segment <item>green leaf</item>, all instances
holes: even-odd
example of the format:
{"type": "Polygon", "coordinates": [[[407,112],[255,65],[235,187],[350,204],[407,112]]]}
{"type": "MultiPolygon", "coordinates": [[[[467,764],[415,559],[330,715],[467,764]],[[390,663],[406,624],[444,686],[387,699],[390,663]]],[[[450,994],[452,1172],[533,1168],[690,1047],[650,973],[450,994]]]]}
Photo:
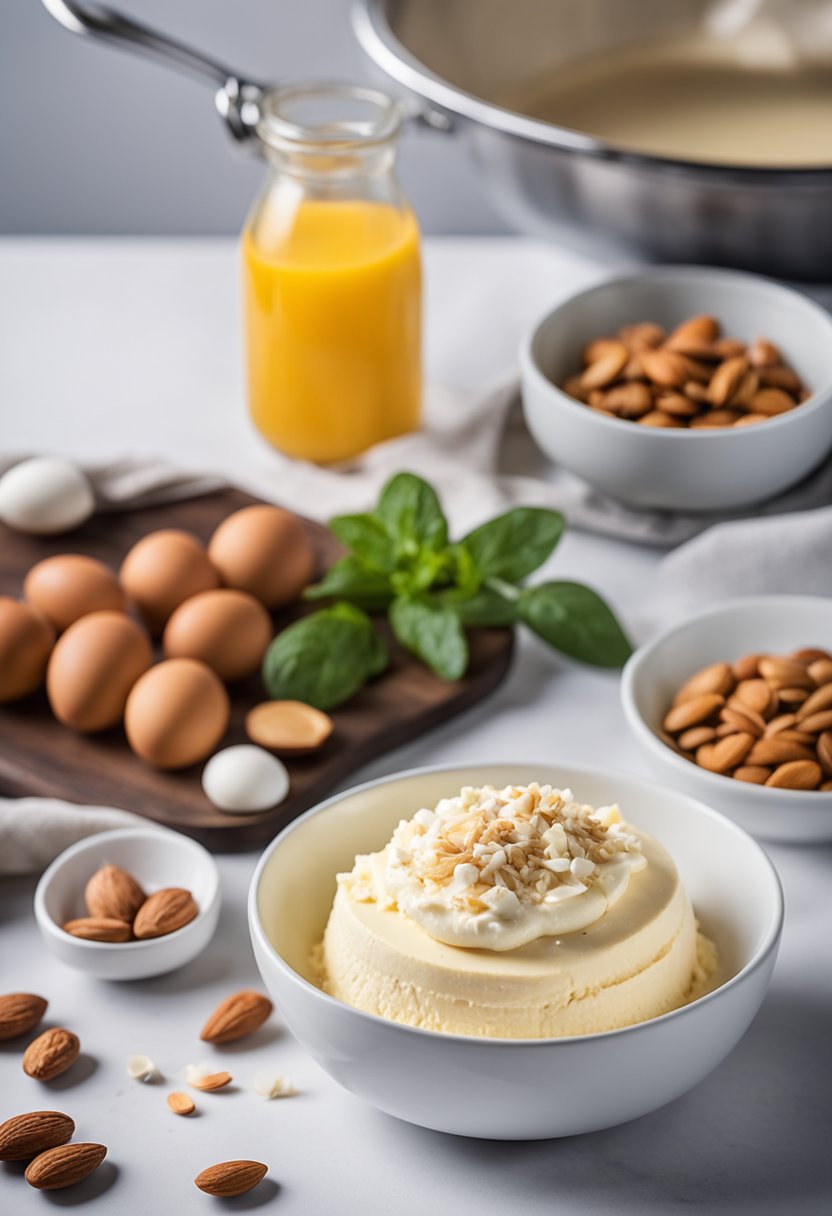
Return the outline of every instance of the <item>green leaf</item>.
{"type": "Polygon", "coordinates": [[[383,489],[374,513],[401,551],[414,551],[420,547],[441,551],[448,543],[447,522],[434,489],[425,481],[412,473],[401,473],[394,476],[383,489]]]}
{"type": "Polygon", "coordinates": [[[320,582],[306,588],[303,595],[306,600],[317,600],[343,597],[370,611],[379,611],[385,609],[394,597],[389,575],[368,568],[355,556],[347,555],[334,563],[320,582]]]}
{"type": "Polygon", "coordinates": [[[563,532],[565,525],[564,517],[560,513],[546,509],[525,507],[515,509],[488,522],[469,533],[461,542],[470,555],[481,577],[498,577],[510,582],[518,582],[542,565],[553,551],[563,532]]]}
{"type": "Polygon", "coordinates": [[[367,514],[337,516],[330,520],[330,529],[346,548],[351,549],[364,565],[379,571],[388,572],[395,567],[395,550],[393,542],[385,527],[375,516],[367,514]]]}
{"type": "Polygon", "coordinates": [[[426,599],[401,596],[394,600],[390,610],[390,622],[397,640],[445,680],[457,680],[465,673],[468,663],[468,646],[464,630],[456,612],[442,603],[426,599]]]}
{"type": "Polygon", "coordinates": [[[515,605],[491,588],[483,587],[472,596],[455,598],[453,593],[447,594],[446,601],[455,611],[464,625],[474,627],[502,627],[514,625],[518,619],[515,605]]]}
{"type": "Polygon", "coordinates": [[[577,583],[563,581],[545,583],[522,591],[516,602],[519,617],[552,647],[577,660],[600,667],[620,668],[631,654],[631,646],[619,623],[609,607],[594,591],[577,583]]]}
{"type": "Polygon", "coordinates": [[[287,627],[272,642],[263,660],[262,677],[268,693],[275,699],[295,699],[324,710],[336,707],[351,698],[369,678],[385,669],[389,660],[386,647],[364,612],[352,604],[339,603],[307,616],[287,627]]]}

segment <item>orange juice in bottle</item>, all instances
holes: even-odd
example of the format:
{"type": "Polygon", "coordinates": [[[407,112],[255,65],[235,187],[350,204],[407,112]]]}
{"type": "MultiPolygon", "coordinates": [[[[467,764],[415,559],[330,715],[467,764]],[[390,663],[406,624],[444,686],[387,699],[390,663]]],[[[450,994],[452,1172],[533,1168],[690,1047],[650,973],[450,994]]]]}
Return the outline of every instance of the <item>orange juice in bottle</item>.
{"type": "Polygon", "coordinates": [[[322,86],[278,90],[265,96],[258,128],[273,170],[242,235],[249,408],[256,427],[273,446],[293,457],[325,464],[348,460],[375,444],[419,427],[421,407],[421,268],[418,226],[393,174],[396,136],[401,122],[401,108],[384,95],[362,88],[322,86]]]}

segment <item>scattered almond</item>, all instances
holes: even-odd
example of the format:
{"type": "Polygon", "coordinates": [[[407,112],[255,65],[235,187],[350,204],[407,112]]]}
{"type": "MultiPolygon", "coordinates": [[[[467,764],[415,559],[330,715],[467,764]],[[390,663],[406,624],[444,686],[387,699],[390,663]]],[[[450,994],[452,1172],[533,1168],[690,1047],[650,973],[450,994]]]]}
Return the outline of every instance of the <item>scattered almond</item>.
{"type": "Polygon", "coordinates": [[[25,1172],[26,1181],[34,1188],[42,1190],[52,1190],[77,1184],[95,1171],[107,1155],[107,1148],[102,1144],[80,1142],[61,1145],[47,1150],[39,1155],[30,1163],[25,1172]]]}
{"type": "Polygon", "coordinates": [[[60,1112],[47,1110],[30,1112],[13,1117],[0,1124],[0,1160],[9,1161],[29,1160],[44,1151],[68,1141],[74,1133],[75,1123],[69,1116],[60,1112]]]}
{"type": "Polygon", "coordinates": [[[117,919],[100,916],[91,916],[72,920],[64,923],[62,927],[64,932],[81,939],[89,941],[109,943],[122,943],[130,940],[132,936],[132,928],[131,924],[117,919]]]}
{"type": "Polygon", "coordinates": [[[210,1195],[224,1198],[238,1196],[251,1190],[261,1181],[268,1171],[268,1167],[264,1164],[248,1160],[235,1160],[216,1164],[202,1171],[194,1180],[197,1188],[210,1195]]]}
{"type": "Polygon", "coordinates": [[[272,1012],[273,1008],[272,1002],[265,996],[253,990],[243,990],[229,996],[220,1003],[203,1027],[200,1038],[204,1041],[219,1045],[239,1039],[251,1033],[262,1025],[272,1012]]]}
{"type": "Polygon", "coordinates": [[[33,1030],[43,1018],[48,1004],[47,1000],[34,994],[26,993],[11,993],[0,996],[0,1040],[5,1040],[21,1036],[33,1030]]]}
{"type": "Polygon", "coordinates": [[[188,1084],[203,1092],[214,1092],[223,1088],[232,1082],[233,1078],[231,1074],[226,1071],[210,1072],[198,1066],[190,1065],[185,1069],[185,1079],[188,1084]]]}
{"type": "Polygon", "coordinates": [[[131,924],[146,898],[145,892],[133,876],[124,870],[114,865],[104,865],[88,881],[85,890],[85,903],[90,917],[110,918],[131,924]]]}
{"type": "Polygon", "coordinates": [[[169,1108],[173,1113],[182,1116],[187,1116],[193,1113],[196,1109],[194,1101],[186,1094],[179,1091],[174,1091],[168,1095],[166,1100],[169,1108]]]}
{"type": "Polygon", "coordinates": [[[76,1060],[80,1051],[80,1043],[77,1036],[64,1028],[52,1028],[45,1031],[28,1045],[24,1053],[22,1064],[24,1072],[31,1077],[43,1081],[50,1080],[66,1071],[76,1060]]]}
{"type": "Polygon", "coordinates": [[[183,927],[197,916],[198,908],[190,892],[184,888],[163,888],[149,896],[142,905],[133,922],[133,930],[135,937],[141,940],[163,936],[174,932],[183,927]]]}

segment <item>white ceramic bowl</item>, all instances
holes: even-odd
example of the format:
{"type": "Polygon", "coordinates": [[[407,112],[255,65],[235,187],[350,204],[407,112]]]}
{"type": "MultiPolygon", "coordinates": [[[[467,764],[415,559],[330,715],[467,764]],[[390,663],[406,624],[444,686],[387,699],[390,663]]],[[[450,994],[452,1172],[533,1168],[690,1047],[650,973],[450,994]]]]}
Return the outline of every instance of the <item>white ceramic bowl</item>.
{"type": "Polygon", "coordinates": [[[183,966],[203,951],[215,932],[221,904],[218,870],[213,859],[201,845],[176,832],[148,827],[119,829],[89,836],[62,852],[45,871],[36,888],[34,906],[39,929],[49,950],[65,964],[109,980],[133,980],[163,974],[183,966]],[[183,887],[191,891],[200,911],[195,919],[180,929],[160,938],[116,944],[86,941],[64,933],[60,926],[70,919],[86,915],[83,890],[89,878],[104,864],[115,864],[133,874],[148,894],[165,887],[183,887]]]}
{"type": "Polygon", "coordinates": [[[618,500],[641,507],[705,511],[737,507],[764,500],[806,476],[832,448],[832,318],[808,297],[762,277],[714,268],[664,266],[618,276],[569,298],[545,317],[526,339],[521,350],[522,392],[526,422],[541,448],[554,460],[618,500]],[[689,316],[710,313],[719,318],[725,333],[748,342],[761,335],[775,341],[815,396],[797,409],[754,426],[711,430],[650,428],[603,414],[577,402],[556,386],[579,369],[580,351],[589,340],[640,320],[654,320],[671,329],[689,316]]]}
{"type": "Polygon", "coordinates": [[[291,824],[266,850],[253,877],[249,901],[250,930],[260,972],[292,1032],[338,1083],[386,1112],[424,1127],[468,1136],[507,1139],[537,1139],[582,1133],[630,1120],[677,1098],[715,1068],[745,1032],[763,999],[774,964],[782,926],[782,897],[776,873],[761,848],[734,824],[702,804],[641,779],[548,762],[422,769],[375,781],[330,799],[291,824]],[[468,784],[526,782],[536,780],[571,786],[580,799],[599,805],[618,799],[627,817],[663,842],[674,856],[704,931],[716,939],[727,978],[717,990],[682,1009],[627,1029],[573,1038],[520,1040],[457,1036],[416,1029],[355,1010],[315,987],[310,953],[321,940],[336,886],[335,873],[352,867],[354,854],[382,848],[399,820],[468,784]]]}
{"type": "Polygon", "coordinates": [[[712,662],[735,660],[745,653],[763,652],[783,654],[808,645],[832,650],[832,599],[803,596],[774,596],[729,600],[689,618],[636,651],[624,669],[620,690],[626,718],[652,769],[673,786],[716,807],[752,833],[764,839],[791,843],[832,841],[832,793],[775,789],[749,784],[706,771],[675,753],[656,733],[676,691],[687,678],[712,662]]]}

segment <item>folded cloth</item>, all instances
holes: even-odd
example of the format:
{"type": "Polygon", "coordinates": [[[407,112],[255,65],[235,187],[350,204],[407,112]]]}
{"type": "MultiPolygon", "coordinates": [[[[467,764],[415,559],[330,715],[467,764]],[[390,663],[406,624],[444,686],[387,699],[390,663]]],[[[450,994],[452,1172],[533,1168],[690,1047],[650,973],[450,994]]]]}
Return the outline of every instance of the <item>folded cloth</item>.
{"type": "Polygon", "coordinates": [[[97,833],[126,827],[147,826],[147,820],[119,809],[96,806],[82,806],[51,798],[0,799],[0,874],[21,874],[41,871],[61,852],[79,840],[97,833]]]}
{"type": "MultiPolygon", "coordinates": [[[[714,513],[694,513],[633,509],[599,492],[568,470],[550,464],[537,448],[524,424],[516,380],[479,398],[466,398],[443,385],[431,385],[427,394],[425,428],[378,445],[352,462],[326,468],[272,454],[266,474],[254,470],[244,478],[244,488],[323,521],[335,513],[368,510],[390,475],[404,468],[427,478],[436,487],[457,530],[467,528],[500,511],[525,503],[562,510],[573,528],[661,548],[675,547],[726,520],[753,520],[832,505],[832,460],[827,460],[800,484],[765,502],[743,510],[714,513]]],[[[183,471],[161,461],[127,459],[87,469],[100,510],[116,510],[153,505],[209,493],[225,484],[221,476],[183,471]]],[[[15,460],[0,461],[0,473],[15,460]]]]}
{"type": "MultiPolygon", "coordinates": [[[[457,531],[518,503],[561,509],[573,527],[632,542],[674,549],[661,560],[651,586],[640,583],[638,602],[619,605],[637,641],[701,604],[730,596],[788,591],[832,596],[832,462],[827,461],[799,486],[758,507],[728,515],[700,515],[631,509],[596,492],[568,471],[550,466],[535,447],[522,422],[517,384],[511,383],[478,400],[465,400],[450,390],[436,386],[429,390],[424,430],[383,443],[349,464],[325,469],[273,455],[266,474],[255,470],[240,480],[248,490],[317,518],[369,508],[387,478],[403,468],[424,475],[436,486],[457,531]]],[[[71,806],[52,800],[0,801],[0,874],[42,869],[59,852],[81,836],[138,820],[117,810],[71,806]]],[[[189,473],[162,462],[128,459],[88,469],[100,510],[120,510],[207,494],[226,484],[219,476],[189,473]]],[[[16,461],[0,461],[0,471],[16,461]]]]}

